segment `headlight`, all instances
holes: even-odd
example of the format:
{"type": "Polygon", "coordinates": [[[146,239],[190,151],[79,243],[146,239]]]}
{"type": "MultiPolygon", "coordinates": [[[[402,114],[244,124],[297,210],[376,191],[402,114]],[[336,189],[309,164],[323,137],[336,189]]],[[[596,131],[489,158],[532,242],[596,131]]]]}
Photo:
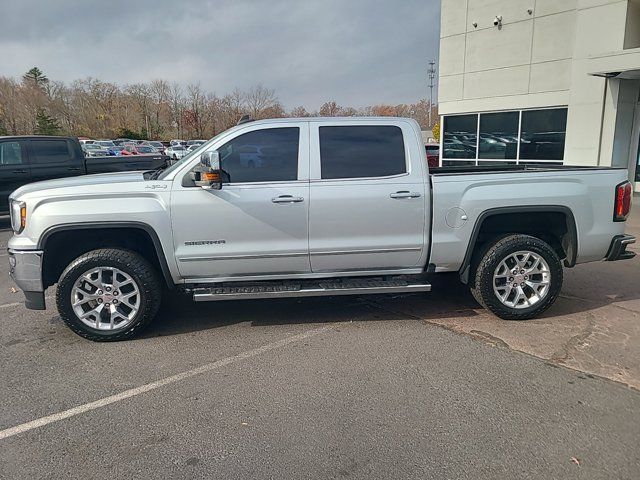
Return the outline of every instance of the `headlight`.
{"type": "Polygon", "coordinates": [[[26,221],[27,211],[25,202],[15,201],[17,200],[12,200],[11,205],[11,221],[12,227],[15,233],[19,234],[23,231],[26,225],[26,221]]]}

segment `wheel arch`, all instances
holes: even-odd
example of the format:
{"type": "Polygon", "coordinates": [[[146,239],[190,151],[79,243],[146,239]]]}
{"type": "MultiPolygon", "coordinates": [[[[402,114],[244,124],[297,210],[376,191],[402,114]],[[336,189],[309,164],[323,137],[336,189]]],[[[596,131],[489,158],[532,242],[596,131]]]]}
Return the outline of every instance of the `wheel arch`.
{"type": "Polygon", "coordinates": [[[141,254],[154,265],[162,276],[168,288],[173,289],[175,286],[159,236],[153,227],[143,222],[126,221],[128,222],[85,222],[57,225],[46,230],[38,241],[38,249],[43,251],[43,284],[47,287],[55,283],[62,272],[71,261],[84,253],[97,248],[127,248],[141,254]],[[65,245],[65,255],[54,257],[47,253],[61,245],[65,245]],[[128,233],[129,237],[116,237],[116,234],[128,233]],[[65,243],[75,239],[75,243],[65,243]],[[76,241],[85,241],[81,245],[76,241]]]}
{"type": "Polygon", "coordinates": [[[486,239],[504,234],[515,234],[519,233],[537,236],[542,233],[543,240],[550,239],[556,252],[560,254],[566,267],[573,267],[576,263],[578,247],[578,237],[575,219],[573,212],[569,207],[561,205],[522,205],[518,206],[498,207],[483,211],[476,219],[459,273],[462,282],[468,284],[471,277],[474,260],[483,247],[486,239]],[[530,225],[523,225],[522,221],[514,222],[515,215],[526,214],[530,225]],[[499,228],[494,227],[498,220],[503,220],[499,228]]]}

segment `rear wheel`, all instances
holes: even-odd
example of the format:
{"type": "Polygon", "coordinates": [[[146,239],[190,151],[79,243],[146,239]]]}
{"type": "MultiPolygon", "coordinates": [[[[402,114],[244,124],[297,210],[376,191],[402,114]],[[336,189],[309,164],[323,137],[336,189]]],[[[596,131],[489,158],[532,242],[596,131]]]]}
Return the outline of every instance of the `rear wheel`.
{"type": "Polygon", "coordinates": [[[512,235],[500,239],[487,250],[477,267],[472,294],[479,303],[502,319],[515,320],[523,320],[535,317],[550,307],[559,295],[563,280],[563,273],[561,261],[555,251],[544,241],[528,235],[512,235]]]}
{"type": "Polygon", "coordinates": [[[63,273],[59,281],[56,296],[57,307],[62,318],[69,328],[79,335],[94,341],[115,341],[130,338],[144,329],[155,317],[161,301],[161,286],[154,268],[146,259],[131,251],[118,249],[102,249],[89,252],[74,260],[63,273]]]}

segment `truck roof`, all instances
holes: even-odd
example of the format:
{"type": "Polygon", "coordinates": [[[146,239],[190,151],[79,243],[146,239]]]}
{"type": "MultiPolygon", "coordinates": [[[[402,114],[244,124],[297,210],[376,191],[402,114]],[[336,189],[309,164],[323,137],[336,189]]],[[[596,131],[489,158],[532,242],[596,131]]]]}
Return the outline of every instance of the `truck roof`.
{"type": "Polygon", "coordinates": [[[69,136],[44,135],[13,135],[11,136],[0,136],[0,140],[11,139],[62,139],[77,140],[77,137],[69,136]]]}
{"type": "Polygon", "coordinates": [[[343,122],[364,121],[376,121],[392,123],[398,121],[414,121],[413,119],[404,117],[380,116],[347,116],[345,117],[297,117],[277,118],[257,120],[253,120],[251,124],[274,123],[301,122],[301,121],[308,122],[334,122],[339,123],[343,122]]]}

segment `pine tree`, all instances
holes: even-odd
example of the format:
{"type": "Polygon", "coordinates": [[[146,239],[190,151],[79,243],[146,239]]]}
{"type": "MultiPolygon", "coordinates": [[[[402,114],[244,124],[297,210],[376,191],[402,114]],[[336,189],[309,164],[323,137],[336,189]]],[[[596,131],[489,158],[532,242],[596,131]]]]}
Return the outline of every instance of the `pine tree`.
{"type": "Polygon", "coordinates": [[[55,118],[50,116],[41,108],[39,108],[36,115],[36,129],[35,133],[39,135],[56,135],[60,133],[61,127],[59,123],[55,118]]]}
{"type": "Polygon", "coordinates": [[[43,72],[37,67],[33,67],[27,72],[23,76],[23,81],[27,83],[32,83],[36,86],[41,88],[48,84],[49,80],[43,72]]]}

